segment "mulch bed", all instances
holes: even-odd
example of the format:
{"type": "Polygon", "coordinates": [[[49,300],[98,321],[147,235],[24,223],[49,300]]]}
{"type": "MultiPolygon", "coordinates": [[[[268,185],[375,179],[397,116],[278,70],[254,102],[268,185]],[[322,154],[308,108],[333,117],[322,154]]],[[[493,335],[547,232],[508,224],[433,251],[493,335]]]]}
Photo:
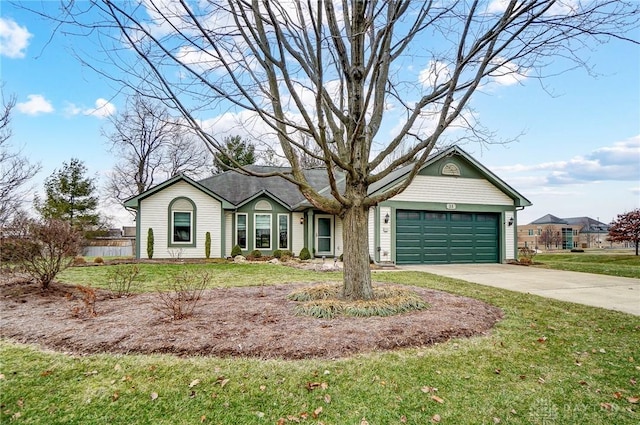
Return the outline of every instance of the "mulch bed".
{"type": "Polygon", "coordinates": [[[500,309],[477,300],[423,288],[412,288],[431,305],[427,310],[387,317],[319,319],[294,315],[294,302],[287,300],[288,292],[302,285],[286,285],[213,289],[205,292],[192,317],[181,320],[170,320],[157,310],[158,300],[156,293],[141,294],[123,298],[112,298],[107,291],[98,291],[94,317],[87,316],[81,294],[76,287],[55,283],[45,292],[33,283],[5,280],[0,286],[0,336],[17,342],[34,343],[46,348],[73,354],[104,353],[169,353],[182,356],[210,355],[214,356],[294,359],[317,358],[340,358],[360,353],[428,345],[454,338],[486,334],[503,315],[500,309]]]}

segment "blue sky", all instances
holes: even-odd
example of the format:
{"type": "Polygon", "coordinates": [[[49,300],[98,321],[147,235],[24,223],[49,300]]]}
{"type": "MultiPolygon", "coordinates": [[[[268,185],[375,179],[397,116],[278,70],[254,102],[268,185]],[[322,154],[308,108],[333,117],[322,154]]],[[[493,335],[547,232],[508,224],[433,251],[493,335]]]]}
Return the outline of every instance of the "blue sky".
{"type": "MultiPolygon", "coordinates": [[[[500,139],[508,139],[518,136],[518,141],[504,145],[465,144],[463,148],[530,200],[534,204],[518,214],[521,225],[549,213],[562,217],[589,216],[608,223],[616,214],[640,207],[640,46],[613,41],[587,53],[594,77],[580,68],[541,82],[532,78],[525,78],[514,84],[498,84],[476,95],[472,105],[482,124],[495,132],[500,139]]],[[[84,161],[91,175],[101,184],[115,162],[100,131],[107,125],[106,115],[119,111],[124,105],[124,98],[119,92],[121,88],[78,61],[72,53],[86,47],[82,39],[58,33],[52,39],[54,24],[3,1],[0,5],[0,72],[5,97],[15,95],[18,103],[12,119],[13,145],[21,148],[31,161],[41,163],[42,169],[33,182],[37,191],[41,190],[43,180],[64,163],[74,157],[84,161]]],[[[105,211],[116,219],[116,225],[128,224],[128,215],[117,207],[104,205],[105,211]]],[[[633,37],[640,40],[640,33],[636,32],[633,37]]]]}

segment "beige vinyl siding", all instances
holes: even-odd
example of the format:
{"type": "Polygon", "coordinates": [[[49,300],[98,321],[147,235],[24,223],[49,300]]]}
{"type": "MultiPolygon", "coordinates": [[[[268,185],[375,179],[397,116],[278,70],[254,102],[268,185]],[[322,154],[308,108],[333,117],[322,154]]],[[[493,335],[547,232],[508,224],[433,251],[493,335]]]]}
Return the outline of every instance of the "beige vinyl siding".
{"type": "Polygon", "coordinates": [[[233,240],[233,220],[234,214],[230,212],[226,212],[225,215],[225,257],[230,257],[232,249],[234,245],[233,240]]]}
{"type": "Polygon", "coordinates": [[[393,201],[406,201],[427,200],[431,202],[475,204],[492,205],[513,205],[513,200],[488,181],[483,179],[462,178],[429,176],[422,176],[418,175],[405,191],[392,198],[393,201]]]}
{"type": "Polygon", "coordinates": [[[222,207],[219,201],[207,195],[184,181],[180,181],[140,201],[140,214],[141,220],[140,225],[141,239],[141,258],[147,258],[146,252],[148,229],[153,227],[154,237],[154,258],[174,258],[178,256],[182,258],[205,258],[205,234],[208,230],[211,234],[211,258],[218,258],[222,256],[221,249],[222,244],[221,237],[221,224],[222,207]],[[170,225],[168,207],[172,200],[181,197],[191,198],[197,209],[195,219],[195,232],[196,247],[168,248],[168,238],[170,225]]]}
{"type": "Polygon", "coordinates": [[[343,253],[343,223],[340,218],[336,216],[334,220],[335,226],[335,234],[334,239],[335,237],[334,246],[335,246],[334,253],[335,256],[338,257],[343,253]]]}
{"type": "Polygon", "coordinates": [[[368,227],[369,251],[370,257],[375,259],[375,215],[376,207],[369,208],[368,227]]]}
{"type": "Polygon", "coordinates": [[[291,239],[291,250],[295,256],[298,256],[300,252],[304,246],[304,231],[305,227],[304,224],[300,224],[300,220],[304,217],[303,213],[297,212],[293,212],[290,225],[291,239]]]}
{"type": "Polygon", "coordinates": [[[391,218],[391,208],[387,207],[380,207],[378,217],[380,225],[380,233],[379,237],[380,245],[380,261],[391,261],[391,227],[393,218],[391,218]],[[385,224],[384,219],[388,213],[390,217],[389,223],[385,224]]]}
{"type": "Polygon", "coordinates": [[[514,234],[516,227],[515,223],[511,226],[508,225],[510,219],[514,219],[514,213],[508,210],[505,214],[504,232],[505,242],[505,259],[508,260],[516,259],[514,240],[515,235],[514,234]]]}

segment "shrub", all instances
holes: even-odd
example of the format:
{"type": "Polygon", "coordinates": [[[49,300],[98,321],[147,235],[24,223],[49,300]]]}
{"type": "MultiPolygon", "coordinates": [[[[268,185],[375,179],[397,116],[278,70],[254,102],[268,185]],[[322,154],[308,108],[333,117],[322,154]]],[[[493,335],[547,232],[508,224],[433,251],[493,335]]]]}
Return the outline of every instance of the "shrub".
{"type": "Polygon", "coordinates": [[[574,248],[570,250],[570,252],[581,253],[585,252],[584,249],[576,248],[574,248]]]}
{"type": "Polygon", "coordinates": [[[299,257],[302,260],[309,260],[311,257],[309,250],[305,247],[303,247],[300,252],[299,257]]]}
{"type": "Polygon", "coordinates": [[[107,277],[108,286],[113,295],[119,297],[125,297],[130,295],[132,285],[138,278],[140,271],[139,265],[134,264],[130,264],[128,265],[123,265],[114,267],[108,272],[107,277]]]}
{"type": "MultiPolygon", "coordinates": [[[[95,308],[96,298],[96,292],[94,288],[78,285],[77,288],[82,294],[82,300],[84,304],[84,308],[86,316],[93,317],[97,315],[95,308]]],[[[80,309],[75,309],[76,316],[80,316],[80,309]]]]}
{"type": "Polygon", "coordinates": [[[294,256],[293,252],[289,250],[282,250],[281,252],[281,256],[285,256],[292,257],[294,256]]]}
{"type": "Polygon", "coordinates": [[[104,263],[104,259],[101,257],[97,257],[94,259],[94,263],[98,264],[102,264],[104,263]]]}
{"type": "Polygon", "coordinates": [[[339,259],[340,262],[343,262],[343,254],[340,254],[339,259]]]}
{"type": "Polygon", "coordinates": [[[242,255],[242,251],[239,245],[236,244],[232,249],[231,253],[231,257],[236,257],[234,256],[242,255]]]}
{"type": "Polygon", "coordinates": [[[26,238],[7,239],[3,238],[0,241],[0,263],[6,263],[19,262],[25,259],[31,258],[39,254],[39,248],[38,244],[31,240],[26,238]]]}
{"type": "Polygon", "coordinates": [[[28,230],[24,234],[29,235],[31,242],[17,245],[19,249],[15,254],[15,259],[22,267],[27,274],[40,283],[42,289],[46,289],[59,272],[69,267],[73,262],[74,257],[79,253],[81,245],[81,235],[66,222],[59,220],[49,219],[41,222],[30,220],[23,221],[28,230]],[[37,247],[37,253],[35,253],[32,243],[37,247]]]}
{"type": "Polygon", "coordinates": [[[533,259],[536,255],[536,251],[535,250],[528,247],[522,247],[520,248],[519,249],[519,253],[518,260],[521,264],[525,264],[528,265],[533,264],[533,259]]]}
{"type": "Polygon", "coordinates": [[[273,251],[273,257],[279,259],[281,258],[283,251],[278,249],[273,251]]]}
{"type": "Polygon", "coordinates": [[[250,252],[249,257],[255,258],[259,258],[263,256],[262,255],[261,251],[257,250],[254,250],[250,252]]]}
{"type": "Polygon", "coordinates": [[[173,320],[180,320],[192,316],[196,306],[200,300],[204,291],[208,286],[211,279],[210,275],[204,271],[199,273],[183,271],[170,277],[167,286],[172,290],[168,292],[158,291],[154,303],[154,309],[173,320]]]}
{"type": "Polygon", "coordinates": [[[154,238],[153,229],[149,227],[148,231],[147,242],[147,255],[149,259],[153,259],[154,249],[154,238]]]}
{"type": "Polygon", "coordinates": [[[211,248],[211,236],[210,232],[206,232],[205,237],[205,255],[206,259],[209,259],[210,258],[211,248]]]}
{"type": "Polygon", "coordinates": [[[354,317],[387,316],[426,309],[428,305],[419,295],[407,288],[395,286],[374,287],[374,299],[366,301],[345,301],[339,298],[341,288],[339,284],[323,284],[302,288],[292,292],[287,296],[290,300],[298,302],[294,309],[297,314],[310,316],[318,318],[330,319],[340,315],[354,317]]]}
{"type": "Polygon", "coordinates": [[[73,259],[73,263],[71,263],[75,266],[83,265],[87,263],[86,262],[85,258],[81,256],[78,256],[73,259]]]}

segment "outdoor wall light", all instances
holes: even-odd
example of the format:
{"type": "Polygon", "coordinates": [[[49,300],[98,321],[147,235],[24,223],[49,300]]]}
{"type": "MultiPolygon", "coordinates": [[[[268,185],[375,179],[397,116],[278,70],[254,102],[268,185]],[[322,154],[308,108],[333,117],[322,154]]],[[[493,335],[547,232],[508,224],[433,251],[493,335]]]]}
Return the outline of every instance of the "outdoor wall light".
{"type": "Polygon", "coordinates": [[[511,217],[508,222],[508,226],[512,226],[514,223],[514,219],[515,218],[511,217]]]}
{"type": "Polygon", "coordinates": [[[300,224],[303,225],[304,223],[304,217],[300,217],[300,224]]]}
{"type": "Polygon", "coordinates": [[[387,213],[384,218],[384,223],[387,224],[389,223],[390,219],[390,215],[387,213]]]}

